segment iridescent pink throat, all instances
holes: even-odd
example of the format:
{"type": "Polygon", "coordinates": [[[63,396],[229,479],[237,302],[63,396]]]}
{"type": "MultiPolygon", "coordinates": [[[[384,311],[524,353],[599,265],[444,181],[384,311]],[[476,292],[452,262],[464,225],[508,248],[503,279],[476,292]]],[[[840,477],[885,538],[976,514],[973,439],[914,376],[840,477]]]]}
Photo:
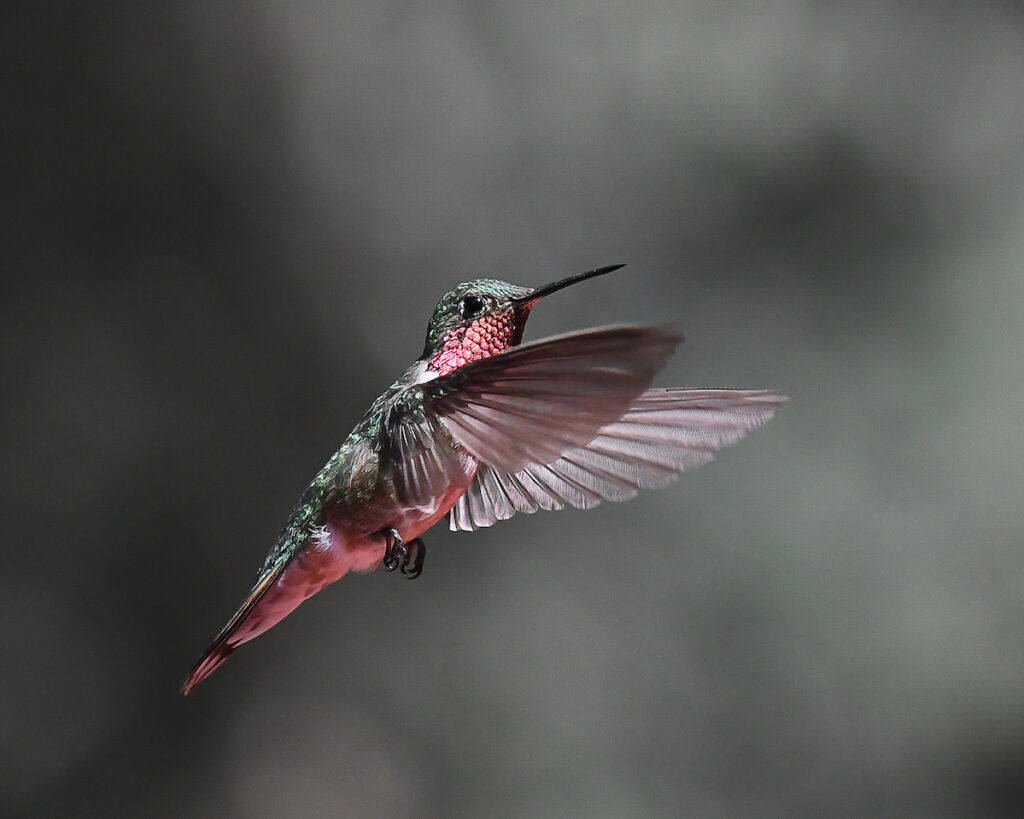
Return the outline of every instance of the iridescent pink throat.
{"type": "Polygon", "coordinates": [[[429,369],[438,372],[441,376],[446,375],[472,361],[492,356],[517,343],[521,337],[514,314],[510,311],[502,314],[488,314],[475,320],[469,326],[456,328],[448,332],[441,350],[432,357],[428,364],[429,369]]]}

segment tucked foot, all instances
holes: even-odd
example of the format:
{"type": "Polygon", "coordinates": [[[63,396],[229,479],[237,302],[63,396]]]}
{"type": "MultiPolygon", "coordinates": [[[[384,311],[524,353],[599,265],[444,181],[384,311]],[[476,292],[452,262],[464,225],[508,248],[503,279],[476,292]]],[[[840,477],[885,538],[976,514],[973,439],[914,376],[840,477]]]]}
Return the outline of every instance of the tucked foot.
{"type": "Polygon", "coordinates": [[[421,538],[415,538],[406,544],[407,549],[406,554],[401,566],[401,573],[411,580],[415,579],[420,575],[423,569],[425,554],[425,545],[421,538]]]}
{"type": "Polygon", "coordinates": [[[387,571],[393,571],[401,565],[407,564],[409,559],[409,553],[405,543],[396,529],[392,528],[383,532],[386,544],[385,553],[382,562],[383,568],[387,571]]]}

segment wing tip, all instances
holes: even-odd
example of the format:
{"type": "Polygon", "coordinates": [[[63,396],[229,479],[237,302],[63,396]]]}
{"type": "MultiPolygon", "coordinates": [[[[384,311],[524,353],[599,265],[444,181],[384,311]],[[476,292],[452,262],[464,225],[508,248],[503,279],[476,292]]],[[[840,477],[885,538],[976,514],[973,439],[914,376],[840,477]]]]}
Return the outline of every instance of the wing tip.
{"type": "Polygon", "coordinates": [[[754,402],[768,404],[774,406],[780,406],[789,403],[790,397],[772,389],[755,390],[750,397],[754,402]]]}

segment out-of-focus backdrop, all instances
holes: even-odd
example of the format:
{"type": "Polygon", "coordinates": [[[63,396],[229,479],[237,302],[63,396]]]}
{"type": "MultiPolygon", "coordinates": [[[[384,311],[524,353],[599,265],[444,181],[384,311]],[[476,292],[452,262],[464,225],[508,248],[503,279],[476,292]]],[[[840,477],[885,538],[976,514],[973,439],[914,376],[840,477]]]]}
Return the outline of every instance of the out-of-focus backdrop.
{"type": "Polygon", "coordinates": [[[12,816],[276,817],[1017,816],[1024,814],[1024,449],[1024,10],[1015,2],[523,3],[348,0],[343,3],[36,3],[3,10],[3,115],[0,487],[0,812],[12,816]],[[622,260],[628,269],[555,296],[536,311],[526,337],[619,321],[677,321],[689,338],[659,384],[781,388],[794,399],[771,424],[671,487],[621,505],[520,517],[472,535],[430,531],[428,570],[415,584],[385,573],[347,577],[242,651],[186,700],[177,685],[240,600],[300,492],[377,394],[417,356],[435,299],[454,282],[486,274],[530,285],[622,260]]]}

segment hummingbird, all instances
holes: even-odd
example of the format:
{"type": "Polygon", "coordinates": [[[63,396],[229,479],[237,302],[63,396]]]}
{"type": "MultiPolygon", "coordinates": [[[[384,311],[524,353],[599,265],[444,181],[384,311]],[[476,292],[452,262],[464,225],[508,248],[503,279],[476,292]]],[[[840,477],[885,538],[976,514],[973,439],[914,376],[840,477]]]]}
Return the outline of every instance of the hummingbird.
{"type": "Polygon", "coordinates": [[[615,325],[572,332],[521,344],[527,318],[542,299],[567,287],[621,269],[618,263],[531,288],[489,278],[460,283],[442,296],[429,320],[423,353],[375,402],[303,493],[266,558],[247,597],[192,670],[180,689],[185,695],[217,669],[238,647],[268,630],[306,599],[351,571],[368,572],[380,566],[414,579],[422,572],[426,550],[420,535],[448,514],[451,531],[471,531],[523,513],[572,507],[585,509],[635,496],[639,490],[662,486],[768,420],[787,397],[765,390],[650,388],[655,376],[684,337],[667,326],[615,325]]]}

